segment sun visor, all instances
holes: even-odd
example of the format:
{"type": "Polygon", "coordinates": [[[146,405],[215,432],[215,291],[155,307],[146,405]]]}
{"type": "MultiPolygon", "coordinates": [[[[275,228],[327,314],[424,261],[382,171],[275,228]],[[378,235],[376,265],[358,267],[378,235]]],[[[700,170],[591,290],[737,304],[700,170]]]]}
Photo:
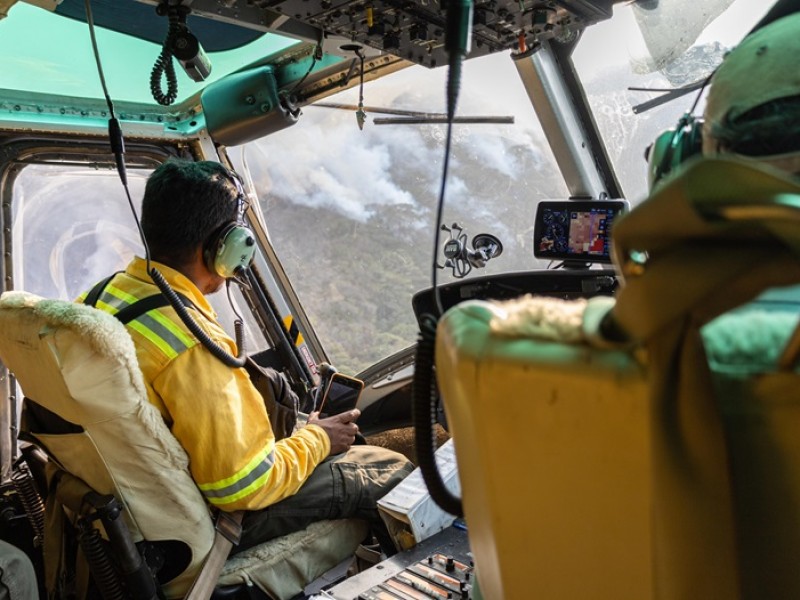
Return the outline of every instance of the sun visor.
{"type": "Polygon", "coordinates": [[[262,137],[296,123],[301,111],[292,105],[287,98],[280,97],[277,83],[272,66],[263,66],[251,70],[230,75],[209,85],[201,93],[201,101],[209,134],[215,142],[227,146],[236,146],[262,137]]]}

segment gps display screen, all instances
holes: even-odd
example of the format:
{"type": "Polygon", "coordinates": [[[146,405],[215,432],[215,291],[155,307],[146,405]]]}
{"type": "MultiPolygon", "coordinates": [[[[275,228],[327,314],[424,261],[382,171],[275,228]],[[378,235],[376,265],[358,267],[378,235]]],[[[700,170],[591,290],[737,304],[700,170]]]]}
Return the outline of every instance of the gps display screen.
{"type": "Polygon", "coordinates": [[[610,263],[611,233],[613,222],[627,207],[626,201],[543,201],[538,204],[533,240],[534,254],[537,258],[592,263],[610,263]]]}

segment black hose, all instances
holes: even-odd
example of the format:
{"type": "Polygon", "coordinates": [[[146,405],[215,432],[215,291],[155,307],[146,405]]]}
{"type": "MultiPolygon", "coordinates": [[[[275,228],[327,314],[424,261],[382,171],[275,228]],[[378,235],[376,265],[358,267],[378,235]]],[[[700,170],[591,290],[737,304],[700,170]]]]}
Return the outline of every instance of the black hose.
{"type": "Polygon", "coordinates": [[[420,320],[420,331],[416,348],[414,377],[412,386],[413,402],[413,416],[416,456],[423,478],[433,500],[445,511],[457,517],[464,516],[461,499],[450,493],[442,479],[435,461],[435,439],[433,426],[437,422],[435,408],[438,396],[438,391],[434,371],[435,342],[437,319],[431,315],[423,315],[420,320]]]}
{"type": "Polygon", "coordinates": [[[236,342],[238,353],[235,357],[209,337],[207,333],[198,325],[164,277],[157,269],[151,268],[149,273],[153,281],[175,310],[181,320],[191,332],[209,352],[229,367],[236,368],[244,367],[247,358],[245,352],[243,322],[237,319],[234,324],[236,342]]]}
{"type": "Polygon", "coordinates": [[[18,464],[11,476],[12,483],[19,496],[29,521],[34,531],[35,537],[35,543],[40,544],[44,541],[45,517],[45,510],[44,505],[37,489],[31,472],[26,464],[18,464]]]}
{"type": "Polygon", "coordinates": [[[91,505],[99,516],[107,535],[109,544],[124,579],[129,596],[138,600],[156,600],[159,598],[155,578],[133,541],[121,514],[124,506],[111,495],[101,495],[91,491],[85,498],[85,502],[91,505]]]}
{"type": "Polygon", "coordinates": [[[106,548],[98,530],[94,528],[89,518],[83,516],[78,522],[79,532],[78,539],[87,561],[94,580],[104,600],[125,600],[126,596],[123,590],[119,577],[112,564],[106,548]]]}

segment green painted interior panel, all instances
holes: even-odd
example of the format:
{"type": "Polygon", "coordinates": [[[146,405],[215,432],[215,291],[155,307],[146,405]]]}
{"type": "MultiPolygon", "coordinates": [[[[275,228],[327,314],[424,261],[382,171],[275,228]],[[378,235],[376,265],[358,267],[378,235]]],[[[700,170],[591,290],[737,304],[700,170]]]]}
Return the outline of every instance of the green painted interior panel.
{"type": "MultiPolygon", "coordinates": [[[[93,57],[88,25],[23,3],[18,3],[11,8],[6,18],[0,21],[0,54],[3,58],[3,67],[0,71],[0,90],[18,90],[31,93],[31,99],[40,94],[51,94],[82,98],[103,98],[102,90],[93,57]]],[[[147,103],[157,106],[150,93],[149,82],[151,70],[160,50],[159,45],[97,27],[97,39],[109,92],[115,101],[147,103]]],[[[188,78],[176,62],[179,90],[177,104],[199,91],[203,86],[262,58],[282,51],[299,43],[297,40],[269,33],[237,49],[211,53],[212,71],[208,81],[197,84],[188,78]]]]}

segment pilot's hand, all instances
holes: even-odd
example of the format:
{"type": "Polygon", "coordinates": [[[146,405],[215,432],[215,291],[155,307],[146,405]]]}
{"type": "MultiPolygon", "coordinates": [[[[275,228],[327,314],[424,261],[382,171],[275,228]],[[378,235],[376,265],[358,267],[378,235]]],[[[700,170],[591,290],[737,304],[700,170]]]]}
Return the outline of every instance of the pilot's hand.
{"type": "Polygon", "coordinates": [[[343,413],[321,419],[319,417],[319,412],[314,412],[309,415],[307,423],[316,425],[322,428],[327,434],[330,440],[330,455],[338,454],[346,451],[351,447],[354,442],[356,433],[359,431],[358,426],[355,422],[361,414],[360,410],[356,409],[352,409],[343,413]]]}

